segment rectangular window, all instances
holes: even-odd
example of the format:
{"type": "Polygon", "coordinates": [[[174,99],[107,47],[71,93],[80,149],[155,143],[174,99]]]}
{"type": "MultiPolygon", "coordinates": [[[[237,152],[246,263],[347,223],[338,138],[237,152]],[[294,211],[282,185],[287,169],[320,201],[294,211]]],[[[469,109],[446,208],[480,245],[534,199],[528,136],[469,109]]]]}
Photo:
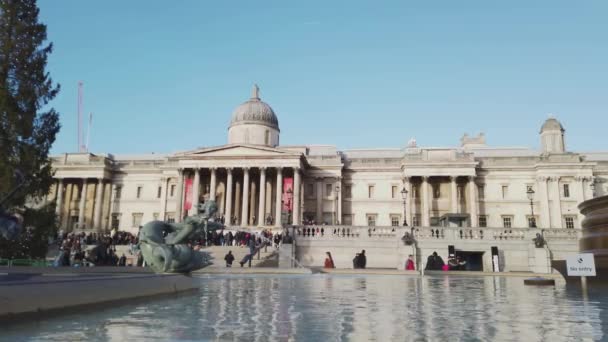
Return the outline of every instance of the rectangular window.
{"type": "Polygon", "coordinates": [[[122,186],[116,186],[115,189],[115,197],[116,199],[120,199],[121,198],[122,186]]]}
{"type": "Polygon", "coordinates": [[[119,213],[113,213],[111,219],[111,228],[114,229],[118,230],[120,225],[120,220],[121,214],[119,213]]]}
{"type": "Polygon", "coordinates": [[[132,216],[132,227],[137,227],[141,226],[142,219],[143,217],[143,213],[133,213],[132,216]]]}
{"type": "Polygon", "coordinates": [[[433,196],[433,198],[437,199],[441,197],[440,184],[432,184],[433,196]]]}
{"type": "Polygon", "coordinates": [[[413,187],[412,188],[412,198],[415,199],[419,198],[419,187],[417,186],[413,187]]]}
{"type": "Polygon", "coordinates": [[[415,226],[420,226],[421,218],[422,217],[418,214],[417,214],[412,217],[412,225],[415,226]]]}
{"type": "Polygon", "coordinates": [[[332,196],[332,184],[326,184],[326,196],[328,197],[332,196]]]}
{"type": "Polygon", "coordinates": [[[457,188],[457,197],[459,200],[463,200],[464,198],[464,196],[465,190],[463,185],[458,185],[457,188]]]}
{"type": "Polygon", "coordinates": [[[309,197],[314,197],[314,184],[307,184],[307,190],[306,192],[309,197]]]}
{"type": "Polygon", "coordinates": [[[568,198],[570,197],[569,184],[563,184],[563,196],[564,198],[568,198]]]}
{"type": "Polygon", "coordinates": [[[166,221],[169,223],[174,223],[175,221],[175,213],[173,212],[166,212],[166,221]]]}
{"type": "Polygon", "coordinates": [[[170,187],[170,196],[173,197],[175,193],[175,190],[176,186],[177,185],[173,184],[170,187]]]}
{"type": "Polygon", "coordinates": [[[390,216],[391,224],[391,226],[399,226],[400,224],[401,219],[400,215],[397,215],[395,214],[390,216]]]}
{"type": "Polygon", "coordinates": [[[345,185],[344,188],[344,197],[347,198],[351,198],[352,196],[352,186],[350,185],[345,185]]]}
{"type": "Polygon", "coordinates": [[[157,192],[157,198],[161,198],[162,188],[163,187],[159,186],[157,192]]]}
{"type": "Polygon", "coordinates": [[[434,227],[440,226],[440,217],[434,216],[432,217],[430,217],[430,224],[433,228],[434,227]]]}
{"type": "Polygon", "coordinates": [[[502,188],[502,199],[506,199],[508,195],[508,185],[503,185],[502,188]]]}
{"type": "Polygon", "coordinates": [[[479,227],[487,227],[487,216],[485,215],[480,215],[478,218],[479,227]]]}
{"type": "Polygon", "coordinates": [[[478,185],[478,198],[481,199],[485,198],[485,186],[483,185],[478,185]]]}
{"type": "Polygon", "coordinates": [[[512,217],[510,216],[502,216],[503,223],[503,227],[506,228],[511,228],[512,226],[512,217]]]}
{"type": "Polygon", "coordinates": [[[567,216],[563,219],[565,219],[565,224],[566,228],[573,229],[575,225],[574,223],[575,221],[574,217],[570,216],[567,216]]]}
{"type": "Polygon", "coordinates": [[[536,217],[532,216],[527,216],[528,226],[528,227],[533,228],[537,227],[536,222],[536,217]]]}
{"type": "Polygon", "coordinates": [[[391,197],[394,199],[398,198],[398,186],[393,185],[391,188],[391,197]]]}
{"type": "Polygon", "coordinates": [[[367,214],[367,225],[370,226],[376,226],[376,219],[377,215],[375,214],[367,214]]]}
{"type": "Polygon", "coordinates": [[[137,189],[136,199],[137,197],[138,199],[141,198],[142,192],[142,188],[143,188],[142,186],[138,186],[137,189]]]}
{"type": "Polygon", "coordinates": [[[369,185],[368,188],[368,198],[373,198],[374,196],[374,188],[376,188],[372,185],[369,185]]]}

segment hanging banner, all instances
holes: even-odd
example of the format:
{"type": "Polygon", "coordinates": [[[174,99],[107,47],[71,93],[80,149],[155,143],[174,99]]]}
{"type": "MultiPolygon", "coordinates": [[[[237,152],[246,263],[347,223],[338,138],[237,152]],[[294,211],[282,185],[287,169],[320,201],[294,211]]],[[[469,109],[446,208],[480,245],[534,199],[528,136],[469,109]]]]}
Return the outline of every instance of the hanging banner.
{"type": "Polygon", "coordinates": [[[192,178],[189,178],[185,179],[185,192],[184,197],[185,195],[184,204],[184,211],[187,211],[191,209],[193,200],[192,201],[193,187],[193,180],[192,178]]]}
{"type": "Polygon", "coordinates": [[[293,203],[293,178],[289,177],[287,177],[283,179],[283,195],[282,193],[283,204],[282,211],[285,212],[290,212],[292,211],[293,203]]]}

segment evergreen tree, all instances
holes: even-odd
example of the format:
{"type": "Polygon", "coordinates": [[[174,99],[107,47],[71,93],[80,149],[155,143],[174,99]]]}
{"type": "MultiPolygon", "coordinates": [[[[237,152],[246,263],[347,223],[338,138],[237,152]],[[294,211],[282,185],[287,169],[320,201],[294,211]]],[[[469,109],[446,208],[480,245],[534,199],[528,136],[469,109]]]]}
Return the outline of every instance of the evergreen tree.
{"type": "Polygon", "coordinates": [[[13,175],[16,169],[22,171],[26,178],[26,186],[3,206],[10,208],[23,205],[27,197],[35,198],[47,195],[53,181],[51,165],[48,153],[60,128],[58,113],[53,108],[46,108],[48,103],[58,94],[59,86],[54,84],[45,68],[48,56],[52,50],[52,43],[46,43],[46,26],[38,21],[39,10],[35,0],[0,0],[0,195],[4,195],[15,186],[16,181],[13,175]]]}
{"type": "Polygon", "coordinates": [[[60,128],[58,113],[53,108],[48,108],[48,103],[58,94],[59,86],[54,84],[46,70],[47,58],[52,50],[52,43],[47,43],[46,26],[38,21],[39,10],[35,0],[0,0],[0,199],[12,190],[18,181],[14,176],[16,170],[20,170],[26,179],[25,186],[1,206],[10,211],[19,208],[23,215],[26,229],[16,241],[0,241],[0,247],[5,257],[41,257],[46,253],[48,237],[56,231],[53,205],[42,208],[24,208],[27,198],[40,198],[47,195],[53,181],[51,164],[48,153],[60,128]]]}

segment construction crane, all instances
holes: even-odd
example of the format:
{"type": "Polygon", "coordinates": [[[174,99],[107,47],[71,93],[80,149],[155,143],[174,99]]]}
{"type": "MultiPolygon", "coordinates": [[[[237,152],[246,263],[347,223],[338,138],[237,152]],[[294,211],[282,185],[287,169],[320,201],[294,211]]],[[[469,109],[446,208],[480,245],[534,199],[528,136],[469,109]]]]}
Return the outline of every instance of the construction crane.
{"type": "Polygon", "coordinates": [[[85,153],[89,151],[89,147],[90,137],[92,122],[93,113],[90,113],[86,135],[86,141],[85,139],[83,125],[84,124],[83,119],[83,82],[79,80],[78,85],[78,102],[77,106],[78,114],[78,127],[77,131],[78,137],[78,152],[85,153]]]}

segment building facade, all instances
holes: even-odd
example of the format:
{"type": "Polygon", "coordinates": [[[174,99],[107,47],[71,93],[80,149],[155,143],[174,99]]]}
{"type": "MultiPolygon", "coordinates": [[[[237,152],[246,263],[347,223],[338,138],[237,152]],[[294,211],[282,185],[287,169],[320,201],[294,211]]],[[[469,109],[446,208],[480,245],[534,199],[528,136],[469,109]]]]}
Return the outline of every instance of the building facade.
{"type": "Polygon", "coordinates": [[[333,146],[319,145],[289,146],[280,145],[280,131],[278,119],[272,108],[260,99],[259,90],[255,85],[250,99],[236,108],[230,121],[227,144],[170,154],[126,155],[79,153],[66,153],[52,158],[57,182],[46,199],[57,202],[57,213],[63,230],[122,230],[136,232],[140,226],[151,220],[179,221],[193,212],[197,205],[207,200],[215,200],[227,225],[245,227],[280,227],[284,224],[319,224],[357,226],[416,226],[520,228],[535,226],[542,228],[580,228],[582,218],[577,208],[578,203],[608,192],[608,152],[579,153],[566,150],[564,127],[553,117],[543,123],[539,133],[540,149],[486,146],[484,135],[462,137],[458,147],[419,147],[413,138],[403,148],[340,150],[333,146]]]}

